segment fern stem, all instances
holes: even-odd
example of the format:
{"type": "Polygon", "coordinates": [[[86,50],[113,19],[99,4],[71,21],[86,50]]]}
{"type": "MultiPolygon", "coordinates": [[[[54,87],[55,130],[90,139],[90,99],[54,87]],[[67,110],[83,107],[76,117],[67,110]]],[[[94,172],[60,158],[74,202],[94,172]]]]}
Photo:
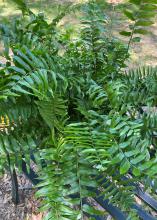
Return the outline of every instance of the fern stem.
{"type": "Polygon", "coordinates": [[[128,44],[127,50],[127,54],[128,54],[132,41],[135,30],[136,26],[136,24],[138,20],[139,11],[141,10],[142,3],[141,1],[139,8],[139,9],[135,15],[136,18],[132,31],[128,44]]]}
{"type": "Polygon", "coordinates": [[[132,32],[128,43],[127,50],[127,55],[129,52],[132,41],[135,29],[136,25],[136,21],[135,24],[134,24],[132,32]]]}
{"type": "Polygon", "coordinates": [[[55,133],[55,129],[54,126],[51,130],[51,135],[53,144],[56,146],[55,133]]]}
{"type": "Polygon", "coordinates": [[[56,202],[54,208],[55,206],[55,212],[58,220],[60,220],[60,216],[61,217],[57,209],[58,208],[58,204],[56,202]]]}
{"type": "Polygon", "coordinates": [[[77,175],[79,187],[80,201],[81,215],[81,220],[83,220],[83,202],[82,199],[83,201],[82,191],[81,182],[80,175],[78,171],[79,171],[79,166],[78,155],[78,151],[77,154],[77,161],[76,165],[77,171],[77,175]]]}
{"type": "Polygon", "coordinates": [[[95,146],[92,136],[92,130],[90,126],[89,129],[91,139],[92,145],[92,146],[95,151],[96,156],[98,159],[101,165],[101,168],[103,168],[103,163],[102,165],[101,159],[95,147],[93,146],[95,146]]]}

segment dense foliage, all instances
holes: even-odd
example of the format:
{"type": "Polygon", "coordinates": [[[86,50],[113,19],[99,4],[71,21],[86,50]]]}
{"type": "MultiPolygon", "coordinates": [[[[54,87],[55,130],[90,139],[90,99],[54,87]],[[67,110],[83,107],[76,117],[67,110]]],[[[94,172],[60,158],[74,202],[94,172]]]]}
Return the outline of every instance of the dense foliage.
{"type": "Polygon", "coordinates": [[[103,214],[83,204],[84,198],[95,197],[94,190],[91,194],[91,188],[100,188],[102,196],[128,213],[128,219],[138,219],[136,212],[132,209],[136,184],[131,184],[141,182],[152,190],[151,185],[152,180],[156,183],[157,166],[156,153],[156,134],[157,122],[154,108],[157,104],[156,96],[157,86],[156,82],[157,76],[157,69],[152,67],[142,67],[125,72],[126,62],[129,58],[129,50],[131,43],[140,41],[140,35],[148,33],[147,26],[153,25],[153,20],[157,6],[157,0],[130,0],[128,6],[124,13],[132,21],[128,31],[120,32],[128,38],[128,45],[126,45],[116,37],[112,37],[108,34],[109,20],[104,11],[104,6],[101,1],[90,1],[75,8],[70,6],[70,10],[82,10],[82,19],[76,34],[72,37],[68,31],[62,31],[58,24],[69,9],[68,7],[55,18],[52,22],[48,22],[42,13],[36,15],[21,1],[16,1],[23,12],[23,16],[16,20],[9,26],[1,25],[1,31],[5,49],[4,54],[7,61],[0,66],[0,113],[8,127],[0,132],[0,167],[2,171],[8,166],[13,170],[17,168],[21,171],[21,160],[25,160],[29,167],[30,161],[30,154],[34,154],[37,162],[41,181],[37,196],[44,197],[42,206],[42,210],[49,210],[45,219],[64,220],[83,219],[84,213],[92,213],[103,214]],[[43,168],[42,164],[42,160],[46,161],[43,168]]]}

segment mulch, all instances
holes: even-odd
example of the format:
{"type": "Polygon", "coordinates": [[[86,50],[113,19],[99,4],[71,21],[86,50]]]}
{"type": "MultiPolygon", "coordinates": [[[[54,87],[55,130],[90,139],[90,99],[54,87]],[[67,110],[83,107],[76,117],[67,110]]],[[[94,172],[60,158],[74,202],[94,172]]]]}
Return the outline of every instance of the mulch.
{"type": "Polygon", "coordinates": [[[40,203],[35,197],[35,190],[33,186],[29,180],[23,175],[18,175],[19,191],[20,202],[19,205],[15,205],[12,201],[11,190],[11,182],[10,175],[6,174],[2,177],[0,177],[0,220],[28,220],[41,219],[43,218],[39,218],[39,214],[37,212],[40,203]],[[37,218],[34,217],[38,216],[37,217],[37,218]]]}

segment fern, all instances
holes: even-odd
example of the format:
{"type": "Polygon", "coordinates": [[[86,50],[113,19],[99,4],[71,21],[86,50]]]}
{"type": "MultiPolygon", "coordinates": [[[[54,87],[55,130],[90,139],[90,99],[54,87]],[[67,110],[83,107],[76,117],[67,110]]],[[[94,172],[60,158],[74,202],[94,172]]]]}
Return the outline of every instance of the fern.
{"type": "Polygon", "coordinates": [[[3,128],[0,132],[0,170],[8,166],[21,168],[21,161],[25,160],[29,167],[30,159],[30,153],[35,153],[41,181],[37,195],[42,198],[41,211],[47,210],[46,219],[72,219],[83,219],[86,214],[105,214],[84,204],[87,197],[96,198],[97,189],[101,189],[100,195],[127,213],[129,219],[139,219],[133,207],[135,201],[136,185],[140,182],[146,183],[147,188],[153,190],[150,183],[153,178],[156,182],[156,158],[156,114],[151,111],[156,105],[156,68],[150,67],[144,67],[127,71],[123,70],[126,66],[125,61],[129,56],[128,52],[131,42],[139,40],[136,35],[145,33],[145,27],[150,26],[156,7],[156,1],[140,1],[130,0],[129,9],[125,10],[125,14],[132,22],[129,32],[121,33],[130,37],[128,46],[115,37],[109,38],[107,23],[109,19],[104,14],[104,8],[100,2],[91,1],[78,7],[79,11],[83,9],[83,18],[80,25],[81,26],[74,39],[66,36],[60,29],[59,22],[68,11],[62,12],[49,24],[43,14],[32,14],[23,1],[19,1],[19,5],[29,18],[16,20],[10,29],[5,26],[1,27],[5,48],[4,56],[8,59],[6,64],[1,65],[0,74],[0,101],[1,107],[0,112],[3,128]],[[45,167],[41,167],[41,160],[45,160],[45,167]],[[11,158],[9,164],[7,160],[8,154],[11,158]],[[12,51],[12,55],[7,52],[12,51]]]}
{"type": "Polygon", "coordinates": [[[82,157],[79,152],[80,151],[74,141],[72,144],[61,138],[58,142],[58,146],[53,149],[53,148],[44,152],[44,158],[48,158],[53,154],[53,165],[47,165],[44,171],[45,175],[42,177],[43,181],[39,186],[44,187],[38,191],[37,196],[42,196],[46,197],[46,202],[44,199],[42,209],[48,209],[52,206],[53,207],[49,212],[45,219],[49,218],[54,219],[83,219],[84,212],[87,212],[87,207],[83,204],[83,200],[88,196],[91,196],[91,191],[86,187],[96,187],[97,185],[96,181],[92,177],[94,173],[89,165],[82,157]],[[74,210],[74,205],[78,207],[78,210],[74,210]],[[89,176],[87,178],[86,172],[88,171],[89,176]],[[58,199],[59,196],[62,199],[58,199]],[[51,206],[47,206],[48,203],[51,206]]]}
{"type": "Polygon", "coordinates": [[[130,0],[129,2],[131,3],[131,7],[129,7],[129,9],[124,10],[124,13],[131,22],[132,22],[130,26],[129,27],[129,31],[122,31],[121,34],[125,36],[129,36],[128,51],[132,42],[139,42],[141,38],[140,37],[139,35],[144,35],[149,33],[149,32],[146,28],[154,24],[154,19],[156,15],[156,7],[157,2],[153,0],[149,1],[150,0],[130,0]]]}
{"type": "Polygon", "coordinates": [[[62,130],[67,119],[67,113],[66,104],[64,100],[60,97],[59,96],[58,98],[56,94],[54,99],[54,97],[51,98],[47,101],[38,101],[37,104],[39,111],[41,115],[45,121],[49,126],[50,128],[54,128],[54,127],[60,130],[62,130]]]}
{"type": "Polygon", "coordinates": [[[22,0],[12,0],[18,7],[18,9],[22,11],[23,15],[28,13],[28,14],[32,13],[27,4],[26,5],[26,1],[22,0]]]}
{"type": "Polygon", "coordinates": [[[22,168],[22,160],[25,160],[29,168],[30,164],[30,155],[34,148],[35,150],[36,145],[32,138],[30,136],[18,138],[19,139],[15,138],[15,135],[10,135],[12,134],[6,135],[8,134],[2,134],[2,132],[1,131],[0,140],[0,146],[1,151],[0,152],[1,158],[1,162],[5,163],[5,168],[7,163],[7,157],[9,154],[10,160],[10,165],[12,169],[13,169],[15,165],[19,168],[20,172],[22,168]]]}

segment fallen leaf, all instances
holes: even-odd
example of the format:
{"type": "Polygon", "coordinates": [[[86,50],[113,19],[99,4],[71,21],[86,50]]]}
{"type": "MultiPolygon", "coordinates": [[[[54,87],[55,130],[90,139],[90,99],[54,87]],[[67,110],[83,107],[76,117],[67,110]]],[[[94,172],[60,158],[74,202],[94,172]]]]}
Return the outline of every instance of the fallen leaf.
{"type": "Polygon", "coordinates": [[[40,213],[36,215],[33,214],[30,220],[42,220],[43,215],[41,214],[43,213],[40,213]]]}

